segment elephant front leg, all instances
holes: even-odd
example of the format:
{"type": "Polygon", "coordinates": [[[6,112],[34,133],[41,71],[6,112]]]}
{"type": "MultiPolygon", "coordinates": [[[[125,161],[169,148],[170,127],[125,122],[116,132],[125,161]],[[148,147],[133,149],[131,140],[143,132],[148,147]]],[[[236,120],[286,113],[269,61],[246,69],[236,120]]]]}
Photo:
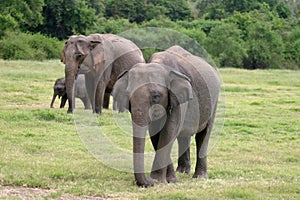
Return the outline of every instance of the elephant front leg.
{"type": "MultiPolygon", "coordinates": [[[[177,177],[176,177],[173,164],[168,165],[166,174],[162,174],[166,172],[163,172],[162,169],[157,169],[155,164],[153,164],[151,172],[150,177],[159,181],[160,182],[164,182],[173,183],[177,182],[177,177]],[[165,177],[166,177],[166,179],[162,178],[165,177]]],[[[153,134],[153,130],[159,126],[157,126],[153,129],[150,125],[149,131],[151,138],[151,142],[156,152],[160,135],[160,132],[156,133],[155,131],[153,134]]]]}
{"type": "Polygon", "coordinates": [[[171,150],[174,142],[178,134],[178,132],[180,125],[180,114],[179,116],[180,111],[180,107],[178,106],[174,108],[173,109],[172,113],[168,117],[165,125],[160,135],[158,142],[157,149],[152,169],[154,171],[152,175],[156,177],[155,178],[161,182],[170,183],[174,183],[178,181],[178,180],[175,173],[173,163],[171,159],[171,150]]]}
{"type": "Polygon", "coordinates": [[[59,94],[54,90],[54,92],[52,100],[50,106],[50,108],[53,108],[53,105],[57,95],[59,94]]]}

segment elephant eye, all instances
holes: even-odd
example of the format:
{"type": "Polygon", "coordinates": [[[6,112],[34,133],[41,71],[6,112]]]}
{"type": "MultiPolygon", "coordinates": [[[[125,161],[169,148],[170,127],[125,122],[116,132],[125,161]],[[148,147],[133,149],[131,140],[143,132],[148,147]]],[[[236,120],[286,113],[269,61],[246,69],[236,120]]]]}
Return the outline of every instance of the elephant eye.
{"type": "Polygon", "coordinates": [[[77,61],[83,60],[82,59],[84,56],[82,54],[78,53],[77,55],[76,53],[76,57],[77,61]]]}
{"type": "Polygon", "coordinates": [[[152,102],[154,103],[158,103],[160,100],[160,95],[159,94],[156,94],[152,95],[152,102]]]}

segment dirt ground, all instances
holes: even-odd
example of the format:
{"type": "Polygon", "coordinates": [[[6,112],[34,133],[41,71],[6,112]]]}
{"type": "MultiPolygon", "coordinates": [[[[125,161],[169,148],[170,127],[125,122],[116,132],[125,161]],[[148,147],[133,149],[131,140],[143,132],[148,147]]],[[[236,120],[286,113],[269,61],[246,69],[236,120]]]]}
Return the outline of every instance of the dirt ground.
{"type": "Polygon", "coordinates": [[[58,195],[57,191],[51,189],[31,188],[25,187],[5,186],[0,186],[0,199],[13,199],[30,200],[49,199],[70,200],[103,200],[112,199],[114,198],[110,198],[94,197],[82,196],[78,197],[70,195],[58,195]]]}

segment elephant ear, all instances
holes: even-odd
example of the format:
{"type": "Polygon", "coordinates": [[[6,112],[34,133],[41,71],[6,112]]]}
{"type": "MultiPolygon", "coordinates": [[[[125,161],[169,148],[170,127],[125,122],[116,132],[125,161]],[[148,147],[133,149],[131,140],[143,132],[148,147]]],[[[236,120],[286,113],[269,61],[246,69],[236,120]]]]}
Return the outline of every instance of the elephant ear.
{"type": "Polygon", "coordinates": [[[61,58],[61,62],[64,64],[66,64],[65,51],[67,47],[67,42],[66,42],[62,52],[61,58]]]}
{"type": "Polygon", "coordinates": [[[174,107],[180,104],[182,104],[192,99],[193,99],[193,92],[192,87],[190,83],[190,79],[188,77],[181,73],[176,71],[170,71],[169,78],[170,76],[169,91],[169,96],[171,107],[174,107]]]}
{"type": "Polygon", "coordinates": [[[96,74],[96,68],[95,66],[101,62],[104,62],[104,53],[103,49],[99,46],[100,47],[97,47],[93,50],[92,50],[90,54],[87,55],[83,61],[80,66],[80,73],[84,73],[82,74],[88,73],[92,71],[92,73],[96,74]]]}
{"type": "Polygon", "coordinates": [[[96,65],[104,59],[103,52],[103,38],[101,34],[92,34],[88,36],[87,37],[87,38],[89,42],[89,50],[91,51],[90,53],[93,63],[93,65],[96,65]]]}
{"type": "Polygon", "coordinates": [[[127,110],[129,110],[129,93],[127,89],[128,85],[128,71],[124,71],[124,72],[120,74],[117,81],[114,86],[112,93],[112,95],[114,99],[114,109],[118,109],[120,111],[118,112],[123,112],[127,110]]]}

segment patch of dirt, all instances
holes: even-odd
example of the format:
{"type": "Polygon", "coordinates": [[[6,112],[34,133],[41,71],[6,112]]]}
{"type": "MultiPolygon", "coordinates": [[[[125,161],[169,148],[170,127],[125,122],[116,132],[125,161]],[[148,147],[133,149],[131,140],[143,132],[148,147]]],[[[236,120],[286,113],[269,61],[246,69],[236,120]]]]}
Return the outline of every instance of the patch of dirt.
{"type": "Polygon", "coordinates": [[[100,200],[115,199],[113,198],[104,198],[100,197],[84,196],[76,197],[78,196],[66,195],[59,195],[56,190],[51,189],[31,188],[26,187],[6,186],[0,186],[0,199],[15,199],[30,200],[34,199],[34,200],[45,199],[49,199],[70,200],[100,200]]]}

